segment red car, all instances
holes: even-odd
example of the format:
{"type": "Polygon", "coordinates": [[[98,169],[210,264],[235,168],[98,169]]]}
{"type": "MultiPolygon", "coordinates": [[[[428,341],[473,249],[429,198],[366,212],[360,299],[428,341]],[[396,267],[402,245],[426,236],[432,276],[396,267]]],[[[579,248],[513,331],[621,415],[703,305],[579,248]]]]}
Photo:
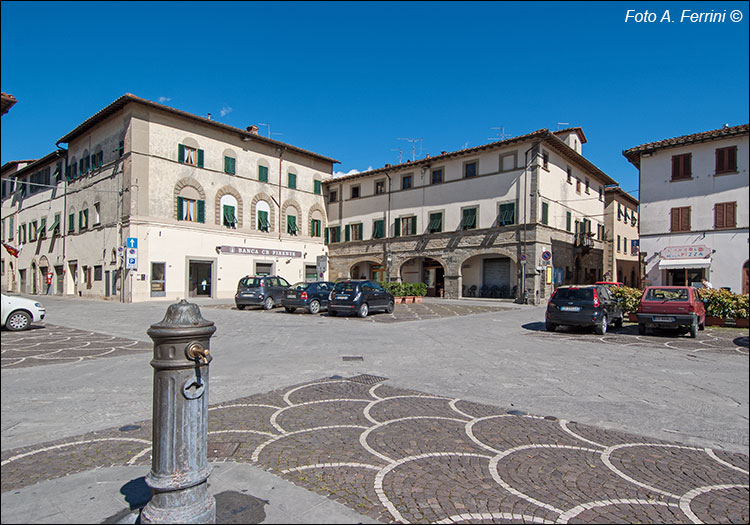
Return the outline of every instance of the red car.
{"type": "Polygon", "coordinates": [[[673,328],[685,332],[689,332],[691,338],[696,338],[698,330],[703,330],[705,326],[705,308],[702,300],[698,292],[695,288],[687,286],[652,286],[645,289],[637,313],[639,334],[644,335],[648,327],[665,328],[673,328]]]}

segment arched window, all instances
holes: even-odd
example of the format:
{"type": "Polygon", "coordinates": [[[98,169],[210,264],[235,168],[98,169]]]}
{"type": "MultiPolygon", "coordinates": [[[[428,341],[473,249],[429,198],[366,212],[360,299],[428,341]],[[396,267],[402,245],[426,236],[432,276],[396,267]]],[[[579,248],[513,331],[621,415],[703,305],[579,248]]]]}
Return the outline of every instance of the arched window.
{"type": "Polygon", "coordinates": [[[228,194],[222,196],[220,202],[221,223],[224,227],[236,229],[238,224],[237,216],[238,204],[237,199],[232,195],[228,194]]]}
{"type": "Polygon", "coordinates": [[[294,206],[289,205],[286,209],[286,233],[292,235],[296,236],[299,232],[299,228],[300,220],[301,219],[299,210],[294,206]]]}
{"type": "Polygon", "coordinates": [[[261,200],[256,203],[256,227],[259,231],[270,232],[270,205],[265,201],[261,200]]]}

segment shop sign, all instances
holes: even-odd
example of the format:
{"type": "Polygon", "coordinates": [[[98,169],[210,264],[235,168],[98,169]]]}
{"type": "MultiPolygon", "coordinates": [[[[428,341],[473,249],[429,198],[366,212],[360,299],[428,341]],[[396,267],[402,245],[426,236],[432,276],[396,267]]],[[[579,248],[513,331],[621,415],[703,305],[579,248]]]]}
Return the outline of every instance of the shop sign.
{"type": "Polygon", "coordinates": [[[673,246],[662,249],[660,253],[661,259],[674,259],[697,258],[706,258],[711,255],[712,251],[708,246],[702,245],[691,245],[687,246],[673,246]]]}
{"type": "Polygon", "coordinates": [[[241,246],[222,246],[220,248],[220,253],[230,254],[254,255],[258,256],[277,257],[300,258],[302,257],[302,252],[296,251],[261,248],[241,246]]]}

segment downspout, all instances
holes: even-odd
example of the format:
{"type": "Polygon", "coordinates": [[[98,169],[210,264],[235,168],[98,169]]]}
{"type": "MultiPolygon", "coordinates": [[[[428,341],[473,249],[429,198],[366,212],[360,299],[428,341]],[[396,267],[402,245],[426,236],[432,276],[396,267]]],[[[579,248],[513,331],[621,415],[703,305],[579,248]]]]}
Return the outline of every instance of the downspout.
{"type": "Polygon", "coordinates": [[[278,205],[279,209],[278,216],[278,233],[279,241],[281,241],[282,223],[282,212],[281,195],[282,173],[282,162],[283,154],[287,147],[282,147],[279,151],[279,172],[278,195],[278,205]]]}
{"type": "MultiPolygon", "coordinates": [[[[67,230],[66,226],[67,216],[67,189],[69,164],[68,157],[69,150],[61,147],[60,142],[56,142],[56,147],[61,151],[65,151],[65,160],[64,167],[66,172],[63,177],[64,182],[63,201],[63,210],[61,214],[61,219],[60,230],[62,233],[62,258],[63,274],[66,270],[67,263],[66,256],[66,244],[67,230]]],[[[62,289],[59,293],[63,294],[62,289]]]]}
{"type": "Polygon", "coordinates": [[[390,265],[391,259],[390,236],[389,234],[390,224],[391,196],[391,178],[387,171],[384,173],[388,180],[387,203],[386,218],[386,222],[384,225],[384,233],[386,241],[386,255],[385,259],[386,265],[386,282],[390,282],[390,265]]]}
{"type": "MultiPolygon", "coordinates": [[[[528,183],[528,168],[529,170],[528,153],[538,147],[541,141],[537,141],[529,148],[524,152],[524,210],[523,231],[521,251],[521,256],[526,257],[526,234],[528,218],[528,214],[527,210],[530,203],[530,196],[527,189],[528,183]]],[[[526,289],[525,279],[526,275],[526,263],[522,261],[521,282],[521,286],[519,292],[519,297],[521,303],[525,297],[526,289]]]]}

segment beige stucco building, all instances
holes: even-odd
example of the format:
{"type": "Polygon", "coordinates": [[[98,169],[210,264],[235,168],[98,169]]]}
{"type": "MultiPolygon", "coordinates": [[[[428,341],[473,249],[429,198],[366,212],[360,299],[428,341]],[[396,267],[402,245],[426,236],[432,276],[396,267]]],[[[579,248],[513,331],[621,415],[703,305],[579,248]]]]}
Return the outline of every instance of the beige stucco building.
{"type": "Polygon", "coordinates": [[[59,150],[17,171],[3,168],[3,181],[9,189],[29,180],[37,170],[48,170],[51,175],[33,195],[10,192],[3,198],[3,239],[21,248],[17,259],[2,251],[3,287],[16,292],[40,293],[41,264],[53,273],[50,293],[98,297],[114,297],[126,302],[162,297],[172,300],[199,295],[220,298],[233,297],[239,278],[249,274],[276,274],[292,282],[321,278],[315,263],[327,252],[322,235],[327,222],[321,185],[331,177],[334,159],[258,135],[255,125],[243,130],[127,94],[121,97],[59,139],[59,150]],[[59,233],[48,232],[47,238],[8,239],[8,232],[45,218],[48,228],[59,213],[59,233]]]}
{"type": "Polygon", "coordinates": [[[640,287],[639,246],[638,200],[617,186],[605,187],[605,225],[606,231],[604,252],[605,280],[620,282],[627,286],[640,287]]]}
{"type": "Polygon", "coordinates": [[[512,297],[525,287],[534,301],[548,296],[555,284],[593,282],[603,276],[604,186],[615,182],[582,155],[582,145],[587,141],[580,127],[554,132],[544,129],[519,137],[364,172],[325,181],[329,224],[326,234],[330,252],[331,278],[357,277],[427,283],[428,294],[449,297],[512,297]]]}

